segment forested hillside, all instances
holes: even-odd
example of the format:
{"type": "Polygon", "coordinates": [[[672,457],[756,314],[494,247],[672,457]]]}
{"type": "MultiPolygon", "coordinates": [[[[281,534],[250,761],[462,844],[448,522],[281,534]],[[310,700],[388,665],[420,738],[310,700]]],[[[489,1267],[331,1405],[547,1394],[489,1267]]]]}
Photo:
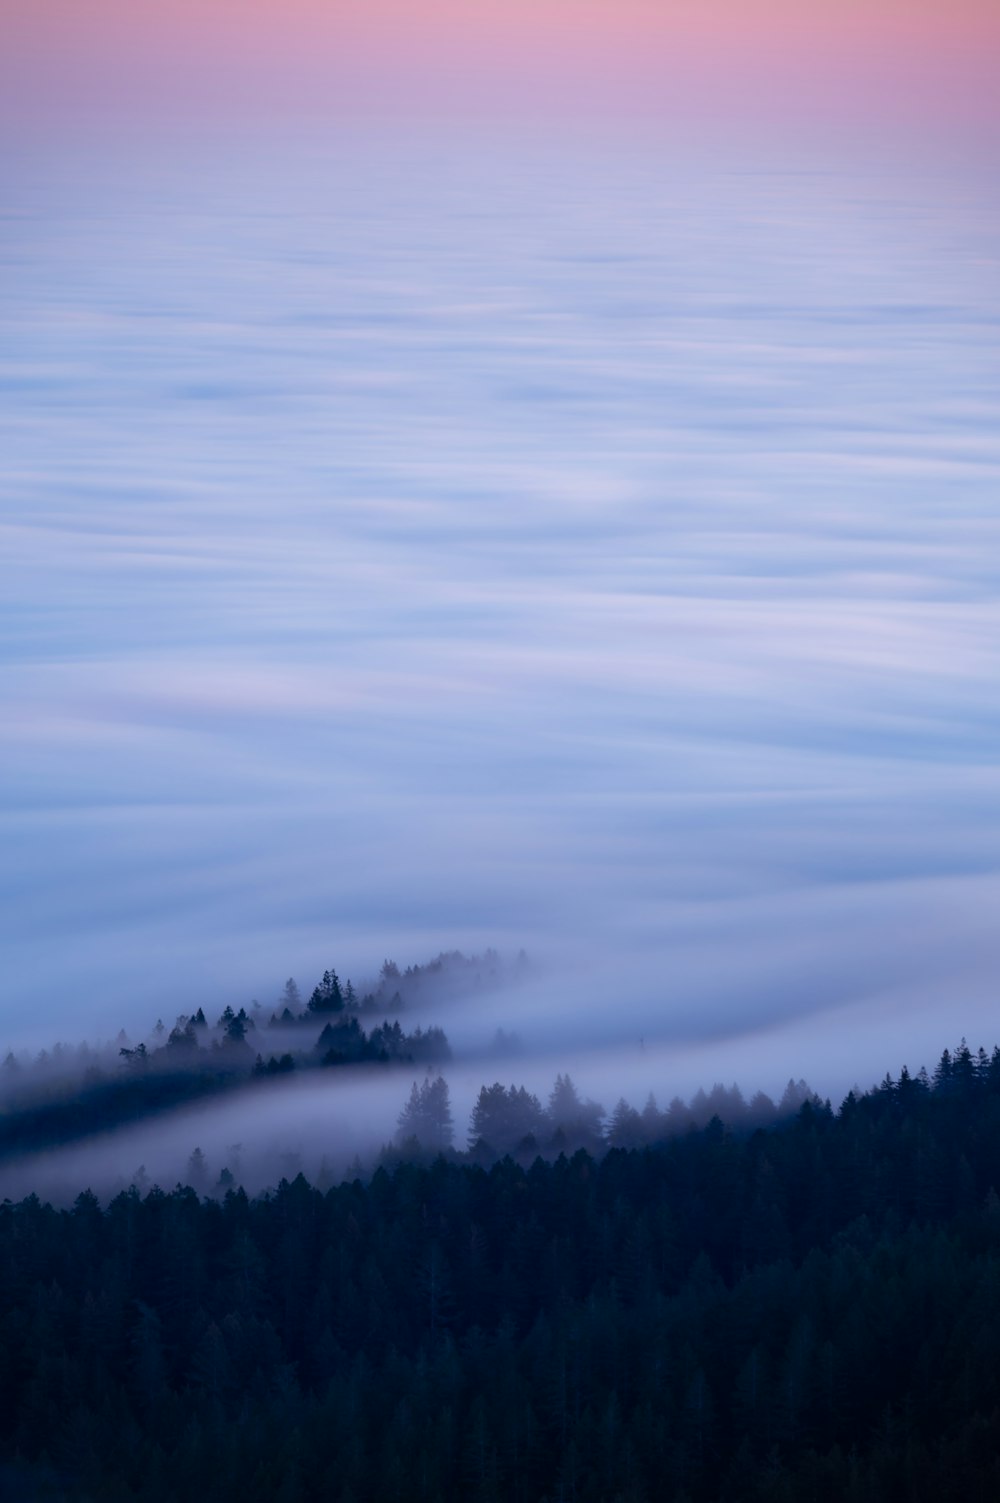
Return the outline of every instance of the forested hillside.
{"type": "Polygon", "coordinates": [[[0,1196],[42,1189],[64,1204],[88,1182],[106,1198],[121,1189],[183,1183],[220,1194],[239,1185],[255,1193],[304,1168],[323,1189],[340,1178],[468,1147],[482,1166],[508,1154],[527,1167],[539,1153],[548,1160],[581,1148],[598,1155],[608,1147],[645,1147],[714,1117],[739,1130],[770,1126],[793,1115],[812,1094],[805,1082],[791,1080],[775,1101],[760,1091],[746,1101],[737,1085],[699,1090],[686,1102],[676,1095],[662,1111],[651,1092],[636,1107],[622,1098],[609,1114],[599,1102],[580,1096],[570,1076],[559,1070],[546,1101],[524,1084],[480,1083],[487,1071],[528,1066],[537,1083],[538,1071],[517,1033],[500,1024],[530,968],[523,950],[511,964],[490,949],[471,957],[454,950],[403,970],[387,959],[375,980],[356,987],[329,966],[305,1000],[290,977],[270,1013],[260,1003],[183,1011],[169,1030],[161,1019],[139,1040],[120,1032],[113,1044],[59,1043],[38,1053],[8,1051],[0,1068],[0,1196]],[[446,1071],[456,1080],[467,1111],[470,1086],[479,1091],[467,1119],[455,1122],[446,1071]],[[457,1052],[435,1019],[447,1007],[466,1035],[457,1052]],[[295,1093],[308,1086],[315,1092],[313,1121],[295,1113],[295,1093]],[[275,1127],[264,1143],[248,1128],[251,1117],[269,1110],[275,1127]],[[233,1109],[220,1144],[220,1119],[210,1112],[223,1098],[233,1109]],[[58,1164],[58,1154],[76,1145],[81,1153],[58,1164]],[[133,1131],[151,1128],[133,1150],[133,1131]]]}
{"type": "Polygon", "coordinates": [[[1000,1058],[962,1049],[944,1055],[932,1081],[906,1074],[833,1110],[807,1101],[790,1122],[767,1131],[729,1131],[716,1119],[650,1147],[483,1166],[457,1159],[408,1164],[321,1193],[300,1178],[253,1202],[239,1191],[202,1201],[192,1189],[121,1194],[105,1209],[87,1193],[65,1212],[29,1200],[0,1208],[0,1399],[5,1497],[174,1502],[205,1496],[245,1503],[386,1499],[708,1503],[925,1503],[1000,1497],[1000,1058]]]}
{"type": "Polygon", "coordinates": [[[499,956],[489,950],[481,957],[451,952],[401,971],[393,961],[385,961],[378,977],[359,992],[349,979],[342,985],[335,968],[327,968],[304,1004],[294,978],[290,978],[270,1015],[257,1002],[237,1010],[227,1004],[211,1023],[203,1006],[178,1016],[169,1031],[159,1019],[146,1038],[133,1043],[123,1030],[112,1047],[70,1046],[60,1043],[34,1057],[9,1050],[0,1068],[0,1159],[77,1140],[225,1093],[230,1094],[267,1078],[339,1067],[441,1065],[451,1057],[446,1033],[437,1026],[404,1028],[398,1016],[417,999],[453,997],[463,985],[489,986],[499,976],[499,956]]]}

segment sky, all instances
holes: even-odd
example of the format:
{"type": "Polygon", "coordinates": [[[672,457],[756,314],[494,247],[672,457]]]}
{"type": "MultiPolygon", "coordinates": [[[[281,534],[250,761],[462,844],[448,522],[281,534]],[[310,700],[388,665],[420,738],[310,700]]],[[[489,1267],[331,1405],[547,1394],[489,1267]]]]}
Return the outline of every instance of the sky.
{"type": "Polygon", "coordinates": [[[867,133],[895,126],[926,140],[944,133],[995,137],[998,115],[994,68],[1000,45],[1000,11],[987,0],[696,0],[279,0],[150,0],[7,0],[0,26],[0,117],[14,138],[99,126],[130,130],[227,122],[238,129],[279,129],[289,121],[391,120],[412,126],[428,119],[501,120],[506,127],[567,119],[608,130],[625,118],[696,127],[699,132],[766,124],[780,133],[831,125],[867,133]]]}
{"type": "MultiPolygon", "coordinates": [[[[454,948],[528,949],[539,980],[508,1003],[512,1022],[539,1059],[651,1048],[671,1094],[724,1076],[775,1091],[791,1073],[826,1091],[934,1059],[946,1042],[995,1042],[1000,882],[1000,423],[1000,252],[995,93],[985,86],[1000,23],[988,5],[333,5],[7,5],[0,56],[0,551],[0,1045],[108,1035],[201,1006],[274,1000],[289,972],[307,989],[329,963],[355,977],[454,948]]],[[[446,1025],[469,1051],[484,1044],[499,1018],[471,1013],[446,1025]]]]}

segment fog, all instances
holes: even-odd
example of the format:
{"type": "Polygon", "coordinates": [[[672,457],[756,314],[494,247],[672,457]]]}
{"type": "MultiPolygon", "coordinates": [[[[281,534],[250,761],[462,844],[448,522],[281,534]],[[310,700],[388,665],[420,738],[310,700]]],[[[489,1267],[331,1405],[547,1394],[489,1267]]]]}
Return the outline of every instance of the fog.
{"type": "MultiPolygon", "coordinates": [[[[399,1119],[412,1085],[437,1076],[439,1068],[402,1065],[303,1071],[263,1082],[248,1080],[203,1103],[163,1112],[50,1149],[19,1154],[7,1151],[0,1160],[0,1197],[16,1199],[30,1193],[67,1204],[86,1186],[106,1199],[133,1184],[143,1192],[155,1185],[193,1184],[200,1192],[220,1194],[232,1184],[260,1194],[301,1171],[322,1186],[356,1174],[367,1179],[402,1136],[399,1119]],[[203,1154],[204,1165],[195,1172],[191,1158],[196,1149],[203,1154]]],[[[652,1092],[663,1110],[678,1095],[686,1100],[716,1081],[698,1072],[722,1069],[726,1084],[741,1070],[747,1099],[762,1085],[776,1103],[788,1081],[764,1048],[723,1048],[685,1045],[669,1048],[643,1039],[601,1051],[565,1040],[559,1052],[497,1047],[497,1043],[455,1057],[440,1068],[447,1083],[454,1122],[454,1147],[461,1152],[474,1142],[469,1123],[480,1088],[495,1081],[522,1086],[546,1103],[557,1074],[569,1073],[582,1098],[602,1105],[607,1120],[622,1094],[639,1110],[652,1092]]],[[[541,1141],[537,1150],[552,1158],[560,1148],[541,1141]]],[[[8,1109],[27,1104],[22,1100],[6,1102],[8,1109]]],[[[45,1091],[34,1100],[55,1099],[45,1091]]]]}
{"type": "Polygon", "coordinates": [[[394,1164],[396,1149],[428,1159],[438,1150],[426,1140],[408,1144],[403,1110],[411,1089],[442,1075],[447,1084],[457,1151],[477,1145],[472,1112],[482,1087],[495,1083],[527,1089],[545,1106],[558,1075],[569,1074],[582,1100],[600,1106],[604,1127],[584,1141],[556,1139],[557,1118],[537,1140],[487,1141],[475,1149],[474,1161],[486,1164],[515,1147],[524,1163],[583,1145],[593,1152],[615,1144],[612,1117],[620,1099],[640,1111],[651,1097],[661,1111],[712,1089],[735,1088],[737,1103],[765,1093],[764,1121],[746,1119],[732,1100],[663,1123],[663,1136],[718,1113],[738,1131],[769,1124],[787,1086],[839,1105],[847,1090],[869,1090],[876,1082],[867,1064],[877,1057],[915,1073],[936,1063],[943,1033],[938,986],[931,982],[877,990],[878,972],[857,997],[807,1008],[766,1008],[763,987],[750,1023],[719,1007],[715,1032],[696,997],[668,1031],[651,995],[643,995],[644,968],[585,978],[533,966],[522,954],[514,964],[469,965],[464,987],[459,972],[393,992],[388,1014],[378,1005],[353,1014],[369,1032],[392,1018],[412,1037],[413,1030],[446,1024],[448,1041],[443,1055],[322,1069],[315,1040],[326,1019],[305,1014],[297,1026],[275,1027],[260,1010],[238,1057],[229,1059],[219,1029],[211,1026],[195,1053],[179,1053],[150,1033],[150,1061],[138,1078],[115,1044],[63,1051],[37,1062],[25,1053],[0,1073],[0,1199],[35,1193],[65,1205],[85,1186],[107,1199],[123,1190],[190,1184],[202,1194],[221,1194],[234,1185],[261,1194],[301,1172],[323,1187],[347,1177],[368,1178],[381,1163],[394,1164]],[[206,1075],[202,1100],[174,1106],[158,1095],[158,1083],[178,1074],[206,1075]],[[132,1080],[144,1097],[133,1121],[116,1099],[92,1094],[132,1080]],[[288,1072],[261,1079],[249,1072],[254,1053],[273,1062],[287,1049],[288,1072]],[[54,1103],[73,1109],[55,1125],[28,1121],[54,1103]],[[607,987],[603,1025],[586,1007],[599,984],[607,987]],[[48,1148],[17,1147],[24,1123],[48,1148]]]}
{"type": "MultiPolygon", "coordinates": [[[[934,1058],[948,1042],[995,1042],[1000,834],[1000,427],[1000,243],[995,185],[971,173],[755,159],[697,160],[677,150],[430,146],[290,144],[264,155],[23,157],[0,168],[0,539],[5,567],[0,619],[0,1045],[27,1049],[148,1030],[155,1017],[274,1002],[289,972],[306,988],[332,963],[344,979],[455,948],[531,954],[532,977],[504,998],[445,1002],[413,1023],[443,1025],[457,1056],[449,1075],[460,1138],[475,1089],[498,1072],[544,1094],[558,1068],[606,1105],[731,1081],[772,1092],[801,1074],[824,1096],[934,1058]],[[498,1025],[518,1033],[525,1054],[491,1070],[489,1044],[498,1025]]],[[[260,1103],[224,1102],[107,1147],[107,1176],[162,1172],[199,1143],[216,1167],[229,1142],[331,1140],[345,1153],[391,1131],[409,1081],[389,1076],[261,1088],[260,1103]]]]}

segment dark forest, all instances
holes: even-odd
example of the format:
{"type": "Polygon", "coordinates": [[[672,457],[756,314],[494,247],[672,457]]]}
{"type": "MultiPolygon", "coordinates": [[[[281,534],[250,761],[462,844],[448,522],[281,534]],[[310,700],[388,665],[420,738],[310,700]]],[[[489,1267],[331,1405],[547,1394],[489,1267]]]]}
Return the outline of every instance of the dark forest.
{"type": "Polygon", "coordinates": [[[812,1099],[770,1129],[694,1124],[649,1146],[477,1161],[476,1153],[413,1157],[321,1193],[301,1176],[254,1200],[238,1188],[212,1200],[187,1187],[120,1194],[105,1208],[88,1192],[60,1211],[31,1198],[0,1208],[0,1383],[4,1498],[176,1502],[196,1497],[283,1503],[377,1499],[718,1503],[916,1503],[1000,1497],[1000,1052],[974,1054],[963,1044],[928,1076],[903,1073],[833,1109],[812,1099]]]}

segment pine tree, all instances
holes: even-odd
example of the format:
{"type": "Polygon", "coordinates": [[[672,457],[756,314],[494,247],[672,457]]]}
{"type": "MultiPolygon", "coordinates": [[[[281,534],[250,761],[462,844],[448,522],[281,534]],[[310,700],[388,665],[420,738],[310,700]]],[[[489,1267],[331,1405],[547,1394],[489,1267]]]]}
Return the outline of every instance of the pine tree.
{"type": "Polygon", "coordinates": [[[187,1169],[187,1181],[195,1190],[202,1191],[207,1184],[208,1172],[205,1156],[200,1147],[196,1147],[189,1158],[187,1169]]]}
{"type": "Polygon", "coordinates": [[[608,1132],[608,1141],[613,1148],[635,1148],[642,1143],[644,1136],[642,1119],[639,1113],[626,1102],[624,1098],[620,1098],[612,1114],[608,1132]]]}
{"type": "Polygon", "coordinates": [[[413,1083],[408,1101],[400,1113],[395,1141],[400,1147],[413,1138],[424,1148],[442,1152],[451,1146],[453,1138],[453,1124],[447,1082],[440,1076],[419,1084],[413,1083]]]}
{"type": "Polygon", "coordinates": [[[323,1014],[343,1011],[344,1000],[336,970],[325,970],[321,980],[312,993],[308,1005],[309,1012],[323,1014]]]}

